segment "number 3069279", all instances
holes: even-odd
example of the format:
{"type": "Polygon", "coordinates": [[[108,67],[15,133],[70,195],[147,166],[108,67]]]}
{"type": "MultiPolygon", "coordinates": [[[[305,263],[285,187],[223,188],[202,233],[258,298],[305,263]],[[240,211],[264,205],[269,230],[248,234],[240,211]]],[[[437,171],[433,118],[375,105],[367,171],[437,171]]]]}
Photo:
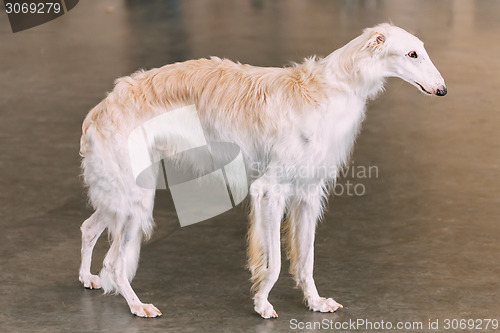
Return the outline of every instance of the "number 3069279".
{"type": "Polygon", "coordinates": [[[495,330],[499,328],[499,321],[496,319],[444,319],[444,330],[462,330],[466,329],[475,330],[480,330],[491,329],[495,330]]]}
{"type": "Polygon", "coordinates": [[[60,3],[56,2],[32,3],[17,3],[5,2],[6,13],[9,14],[13,13],[14,14],[35,14],[56,13],[56,14],[60,13],[62,9],[60,3]]]}

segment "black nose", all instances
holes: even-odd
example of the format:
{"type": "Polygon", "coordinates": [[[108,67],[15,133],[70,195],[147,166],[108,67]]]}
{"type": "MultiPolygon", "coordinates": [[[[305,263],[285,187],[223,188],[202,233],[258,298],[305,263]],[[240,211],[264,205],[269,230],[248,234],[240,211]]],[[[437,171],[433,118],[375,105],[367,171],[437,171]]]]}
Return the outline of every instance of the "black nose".
{"type": "Polygon", "coordinates": [[[436,95],[439,96],[445,96],[447,93],[447,88],[445,87],[441,88],[443,89],[439,89],[436,91],[436,95]]]}

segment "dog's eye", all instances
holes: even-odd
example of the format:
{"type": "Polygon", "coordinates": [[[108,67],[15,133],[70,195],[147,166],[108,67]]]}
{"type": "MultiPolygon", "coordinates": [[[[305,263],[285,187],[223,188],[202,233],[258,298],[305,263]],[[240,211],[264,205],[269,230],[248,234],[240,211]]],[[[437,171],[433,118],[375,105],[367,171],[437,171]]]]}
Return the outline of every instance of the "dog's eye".
{"type": "Polygon", "coordinates": [[[414,51],[410,51],[407,55],[412,58],[417,58],[418,56],[416,52],[414,51]]]}

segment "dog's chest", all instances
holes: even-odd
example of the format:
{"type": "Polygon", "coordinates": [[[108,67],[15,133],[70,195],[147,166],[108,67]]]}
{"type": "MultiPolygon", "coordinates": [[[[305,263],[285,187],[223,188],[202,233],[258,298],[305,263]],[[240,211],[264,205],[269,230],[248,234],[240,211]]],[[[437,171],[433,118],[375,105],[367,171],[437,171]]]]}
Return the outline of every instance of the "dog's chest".
{"type": "MultiPolygon", "coordinates": [[[[329,104],[323,111],[314,113],[302,120],[297,121],[288,135],[284,149],[287,149],[288,163],[296,165],[292,169],[302,171],[307,168],[306,178],[335,178],[338,172],[338,168],[347,162],[351,152],[362,121],[364,117],[364,103],[358,100],[345,99],[329,104]]],[[[303,173],[298,172],[295,176],[300,178],[303,173]]]]}

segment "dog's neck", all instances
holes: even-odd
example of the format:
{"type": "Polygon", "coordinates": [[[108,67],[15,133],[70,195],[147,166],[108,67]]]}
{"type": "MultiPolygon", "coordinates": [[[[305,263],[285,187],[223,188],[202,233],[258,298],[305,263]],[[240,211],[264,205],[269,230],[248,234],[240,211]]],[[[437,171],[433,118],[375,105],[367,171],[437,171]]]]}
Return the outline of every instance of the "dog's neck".
{"type": "Polygon", "coordinates": [[[385,81],[385,63],[383,58],[374,58],[369,55],[367,51],[363,50],[358,39],[354,40],[319,61],[319,65],[324,67],[322,71],[328,84],[335,90],[340,90],[351,93],[364,100],[374,99],[383,89],[385,81]]]}

